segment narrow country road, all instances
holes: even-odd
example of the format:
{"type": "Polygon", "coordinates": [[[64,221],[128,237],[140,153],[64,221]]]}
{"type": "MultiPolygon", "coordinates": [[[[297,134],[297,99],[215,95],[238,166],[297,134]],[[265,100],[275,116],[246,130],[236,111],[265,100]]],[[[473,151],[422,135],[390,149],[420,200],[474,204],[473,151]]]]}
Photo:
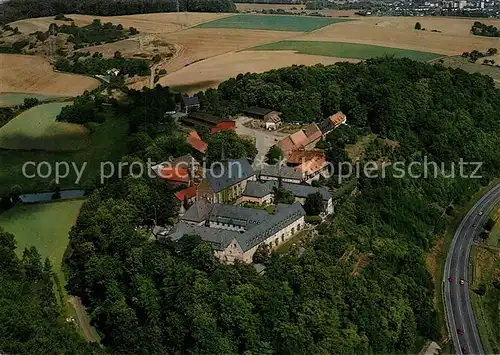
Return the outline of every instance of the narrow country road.
{"type": "Polygon", "coordinates": [[[447,325],[449,333],[453,340],[456,353],[460,355],[465,354],[484,354],[476,323],[475,315],[473,311],[469,294],[469,259],[472,243],[474,239],[482,230],[482,226],[488,217],[490,212],[500,201],[500,184],[498,184],[481,198],[468,213],[464,218],[458,228],[453,238],[447,258],[445,266],[444,277],[444,291],[445,313],[447,325]],[[465,280],[462,286],[460,280],[465,280]],[[453,277],[453,281],[448,280],[453,277]]]}

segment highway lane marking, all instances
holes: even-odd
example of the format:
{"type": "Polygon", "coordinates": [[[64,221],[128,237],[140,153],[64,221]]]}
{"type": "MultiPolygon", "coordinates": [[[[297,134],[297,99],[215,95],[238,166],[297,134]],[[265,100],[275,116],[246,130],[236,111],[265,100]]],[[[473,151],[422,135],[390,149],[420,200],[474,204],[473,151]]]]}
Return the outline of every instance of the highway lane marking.
{"type": "MultiPolygon", "coordinates": [[[[478,200],[474,206],[473,206],[462,220],[458,228],[453,237],[446,261],[445,266],[445,270],[446,274],[444,278],[445,280],[449,277],[451,270],[451,266],[455,252],[455,246],[458,241],[466,223],[482,203],[498,191],[500,191],[500,183],[494,187],[478,200]]],[[[450,335],[453,339],[455,348],[458,354],[462,354],[460,343],[456,330],[456,326],[455,315],[453,311],[453,305],[451,301],[451,290],[450,283],[445,281],[444,290],[445,311],[446,321],[450,335]]]]}

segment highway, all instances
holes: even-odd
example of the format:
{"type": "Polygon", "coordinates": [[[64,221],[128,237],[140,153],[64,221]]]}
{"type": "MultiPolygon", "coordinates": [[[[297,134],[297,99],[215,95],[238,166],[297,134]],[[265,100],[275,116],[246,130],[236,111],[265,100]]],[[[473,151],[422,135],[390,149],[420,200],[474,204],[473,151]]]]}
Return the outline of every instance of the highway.
{"type": "Polygon", "coordinates": [[[482,226],[485,222],[490,212],[500,201],[500,184],[498,184],[481,198],[468,213],[462,221],[454,235],[446,261],[444,275],[444,295],[446,320],[449,333],[453,340],[455,350],[457,354],[484,354],[484,352],[479,335],[469,295],[469,258],[473,239],[481,232],[482,226]],[[450,276],[454,278],[453,282],[448,281],[450,276]],[[458,329],[462,330],[464,334],[458,334],[458,329]],[[465,281],[463,285],[459,284],[461,279],[465,281]]]}

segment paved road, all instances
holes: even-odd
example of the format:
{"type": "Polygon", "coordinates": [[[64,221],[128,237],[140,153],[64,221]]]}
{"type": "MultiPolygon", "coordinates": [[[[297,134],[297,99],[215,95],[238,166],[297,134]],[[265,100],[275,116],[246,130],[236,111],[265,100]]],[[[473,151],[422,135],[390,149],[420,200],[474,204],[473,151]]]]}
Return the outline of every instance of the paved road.
{"type": "Polygon", "coordinates": [[[457,354],[464,355],[463,347],[466,354],[484,354],[469,296],[469,286],[468,282],[469,278],[468,266],[471,247],[474,237],[480,233],[482,225],[488,217],[489,212],[500,202],[500,184],[499,184],[482,197],[469,212],[462,221],[454,236],[448,255],[445,266],[444,282],[445,310],[448,329],[453,341],[455,348],[457,354]],[[448,279],[451,275],[455,278],[454,282],[449,282],[448,279]],[[460,279],[465,280],[465,285],[460,285],[460,279]],[[463,330],[464,334],[458,335],[458,329],[463,330]],[[481,210],[483,215],[479,215],[481,210]]]}

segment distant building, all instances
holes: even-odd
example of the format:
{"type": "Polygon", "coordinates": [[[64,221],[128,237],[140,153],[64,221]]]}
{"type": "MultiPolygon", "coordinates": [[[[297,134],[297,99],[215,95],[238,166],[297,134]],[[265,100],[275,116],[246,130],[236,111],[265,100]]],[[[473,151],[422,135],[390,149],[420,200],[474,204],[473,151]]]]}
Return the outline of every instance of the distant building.
{"type": "Polygon", "coordinates": [[[234,129],[236,125],[234,121],[229,119],[226,119],[203,112],[197,111],[189,112],[188,116],[181,118],[180,120],[184,125],[191,126],[195,126],[200,125],[209,128],[211,134],[224,130],[234,129]]]}
{"type": "Polygon", "coordinates": [[[117,76],[120,74],[120,70],[116,68],[113,68],[106,71],[106,72],[108,75],[117,76]]]}
{"type": "Polygon", "coordinates": [[[182,98],[181,107],[183,112],[187,113],[201,109],[200,108],[200,103],[199,98],[195,96],[193,97],[187,97],[187,96],[182,98]]]}
{"type": "Polygon", "coordinates": [[[205,172],[205,177],[197,187],[197,200],[205,199],[212,203],[226,203],[237,199],[243,192],[248,181],[256,180],[256,175],[253,169],[247,159],[240,159],[236,160],[230,160],[215,166],[212,169],[205,172]]]}
{"type": "Polygon", "coordinates": [[[274,214],[269,214],[267,211],[230,205],[216,204],[210,204],[204,201],[197,201],[184,215],[179,223],[170,230],[168,236],[175,241],[186,235],[199,235],[201,239],[211,244],[217,257],[223,262],[232,263],[237,260],[251,264],[253,256],[259,245],[266,243],[272,248],[276,248],[291,238],[305,227],[305,212],[300,204],[286,205],[282,204],[278,205],[274,214]]]}
{"type": "Polygon", "coordinates": [[[278,129],[281,125],[282,123],[280,118],[278,117],[280,116],[270,116],[266,118],[265,118],[264,122],[266,130],[274,130],[278,129]]]}

